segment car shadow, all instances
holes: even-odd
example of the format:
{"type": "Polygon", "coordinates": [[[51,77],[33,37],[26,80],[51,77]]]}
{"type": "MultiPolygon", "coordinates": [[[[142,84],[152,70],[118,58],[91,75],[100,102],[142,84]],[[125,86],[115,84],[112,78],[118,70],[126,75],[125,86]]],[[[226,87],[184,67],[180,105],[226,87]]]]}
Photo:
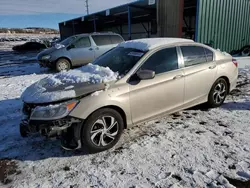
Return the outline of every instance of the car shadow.
{"type": "MultiPolygon", "coordinates": [[[[222,108],[230,111],[237,110],[250,110],[250,102],[248,101],[244,102],[226,102],[219,108],[222,108]]],[[[202,104],[192,107],[186,110],[197,110],[204,111],[208,111],[212,108],[209,108],[206,104],[207,103],[202,104]]]]}
{"type": "Polygon", "coordinates": [[[250,110],[250,101],[247,101],[243,102],[230,102],[223,104],[221,108],[231,111],[236,110],[250,110]]]}
{"type": "Polygon", "coordinates": [[[187,110],[196,110],[205,111],[209,111],[210,109],[205,102],[204,104],[200,104],[196,106],[186,109],[187,110]]]}

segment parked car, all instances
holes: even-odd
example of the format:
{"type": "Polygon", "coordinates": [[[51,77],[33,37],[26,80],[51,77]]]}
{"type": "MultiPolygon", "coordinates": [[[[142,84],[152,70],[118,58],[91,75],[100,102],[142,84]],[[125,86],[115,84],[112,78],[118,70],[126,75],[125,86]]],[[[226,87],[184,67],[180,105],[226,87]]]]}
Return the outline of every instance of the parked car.
{"type": "Polygon", "coordinates": [[[237,62],[229,55],[227,55],[208,46],[185,39],[157,38],[155,39],[143,39],[125,42],[103,55],[91,64],[84,66],[80,70],[75,69],[68,72],[59,73],[48,80],[43,80],[28,88],[22,96],[24,103],[24,113],[26,117],[20,125],[21,135],[26,136],[32,132],[40,132],[48,136],[60,136],[63,148],[72,149],[79,149],[83,146],[92,152],[99,152],[111,148],[118,142],[123,130],[139,123],[195,106],[199,104],[206,103],[208,107],[218,107],[222,105],[227,95],[235,88],[238,75],[238,71],[237,62]],[[106,73],[112,71],[119,74],[117,80],[111,81],[106,73]],[[74,85],[75,82],[66,82],[70,79],[74,80],[82,79],[82,83],[78,82],[74,85]],[[61,85],[54,85],[59,82],[61,85]],[[51,96],[51,92],[56,92],[51,96]],[[103,84],[106,79],[107,83],[103,84]],[[34,100],[30,99],[34,96],[34,100]],[[74,76],[79,76],[78,79],[74,76]]]}
{"type": "Polygon", "coordinates": [[[119,43],[125,41],[120,35],[113,33],[95,33],[91,34],[84,34],[72,36],[55,45],[55,46],[46,50],[42,52],[37,56],[41,66],[46,67],[54,68],[58,71],[66,71],[74,67],[88,64],[101,55],[113,48],[117,46],[119,43]]]}
{"type": "Polygon", "coordinates": [[[22,52],[35,51],[39,51],[47,48],[46,45],[38,42],[29,42],[25,43],[21,45],[17,45],[12,48],[15,51],[22,52]]]}
{"type": "Polygon", "coordinates": [[[236,57],[243,56],[243,57],[250,56],[250,45],[247,45],[243,47],[239,50],[234,50],[230,52],[231,55],[236,57]]]}

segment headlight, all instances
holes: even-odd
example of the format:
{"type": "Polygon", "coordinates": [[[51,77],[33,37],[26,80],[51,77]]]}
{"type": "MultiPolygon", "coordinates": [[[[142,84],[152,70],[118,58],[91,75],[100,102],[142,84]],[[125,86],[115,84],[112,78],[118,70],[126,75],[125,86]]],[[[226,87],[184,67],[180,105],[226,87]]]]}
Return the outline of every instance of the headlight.
{"type": "Polygon", "coordinates": [[[46,55],[42,57],[42,60],[49,60],[51,57],[51,55],[46,55]]]}
{"type": "Polygon", "coordinates": [[[75,108],[78,103],[79,102],[75,100],[73,101],[72,101],[55,105],[43,106],[39,106],[35,108],[31,115],[30,119],[33,120],[52,120],[59,119],[65,117],[75,108]]]}

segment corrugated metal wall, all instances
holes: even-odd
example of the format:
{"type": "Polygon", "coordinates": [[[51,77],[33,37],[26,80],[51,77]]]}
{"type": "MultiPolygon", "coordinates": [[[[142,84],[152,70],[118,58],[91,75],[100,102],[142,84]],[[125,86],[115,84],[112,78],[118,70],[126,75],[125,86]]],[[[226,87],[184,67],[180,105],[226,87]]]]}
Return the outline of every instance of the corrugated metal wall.
{"type": "Polygon", "coordinates": [[[199,9],[198,14],[198,27],[196,31],[198,35],[197,36],[197,41],[202,43],[211,44],[215,48],[220,48],[221,50],[229,52],[235,49],[239,49],[245,45],[250,44],[250,0],[198,0],[199,9]]]}
{"type": "Polygon", "coordinates": [[[184,4],[184,0],[158,0],[157,3],[157,15],[158,29],[158,33],[159,37],[181,37],[182,35],[183,15],[184,4]]]}

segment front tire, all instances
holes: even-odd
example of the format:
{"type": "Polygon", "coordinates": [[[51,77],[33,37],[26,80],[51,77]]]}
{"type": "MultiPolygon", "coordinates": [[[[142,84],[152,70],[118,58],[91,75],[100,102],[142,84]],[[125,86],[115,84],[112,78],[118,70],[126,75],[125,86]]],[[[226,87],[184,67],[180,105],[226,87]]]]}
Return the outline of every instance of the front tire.
{"type": "Polygon", "coordinates": [[[28,137],[28,132],[29,132],[27,127],[21,124],[20,123],[19,130],[21,137],[25,138],[28,137]]]}
{"type": "Polygon", "coordinates": [[[56,70],[59,72],[66,71],[70,70],[71,66],[70,62],[66,59],[64,58],[59,59],[56,63],[56,70]]]}
{"type": "Polygon", "coordinates": [[[115,110],[108,108],[104,108],[99,110],[98,110],[91,115],[90,116],[86,121],[83,126],[81,136],[82,145],[91,153],[94,153],[103,151],[112,148],[119,140],[121,135],[124,128],[124,124],[122,116],[115,110]]]}
{"type": "Polygon", "coordinates": [[[213,85],[208,97],[208,101],[207,103],[209,107],[214,108],[221,106],[224,102],[228,93],[228,87],[229,87],[225,79],[221,78],[219,78],[213,85]]]}

